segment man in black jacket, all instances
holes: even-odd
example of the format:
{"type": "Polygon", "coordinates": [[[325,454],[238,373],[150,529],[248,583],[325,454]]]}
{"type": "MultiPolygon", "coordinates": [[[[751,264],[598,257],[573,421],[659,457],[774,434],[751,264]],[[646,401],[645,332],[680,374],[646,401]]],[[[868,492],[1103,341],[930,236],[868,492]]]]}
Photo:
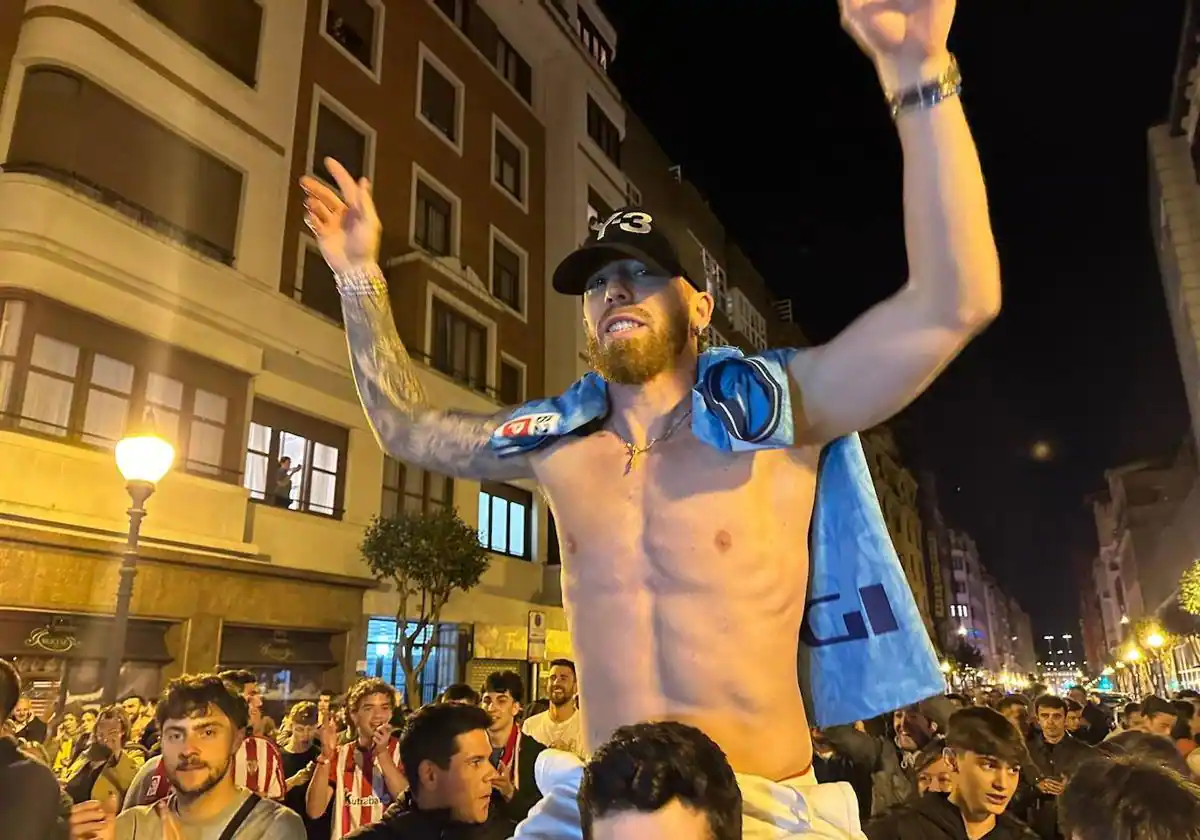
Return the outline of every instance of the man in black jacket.
{"type": "MultiPolygon", "coordinates": [[[[25,840],[47,840],[55,836],[60,827],[59,822],[61,801],[58,786],[52,770],[22,753],[15,737],[6,735],[0,738],[0,827],[0,835],[25,840]]],[[[0,659],[0,721],[6,721],[12,713],[21,695],[21,680],[15,668],[8,660],[0,659]]]]}
{"type": "Polygon", "coordinates": [[[452,703],[428,705],[411,716],[400,739],[400,757],[410,788],[402,800],[391,807],[380,822],[362,828],[348,836],[348,840],[503,840],[511,836],[511,824],[492,811],[493,783],[497,774],[490,760],[491,746],[488,737],[490,716],[478,707],[452,703]]]}
{"type": "Polygon", "coordinates": [[[489,674],[484,683],[482,694],[482,708],[490,717],[488,736],[492,746],[491,761],[497,772],[494,782],[493,810],[500,816],[509,821],[513,829],[528,815],[529,809],[543,797],[537,786],[534,770],[537,759],[546,747],[523,732],[517,720],[524,698],[524,685],[519,675],[512,671],[501,671],[489,674]]]}
{"type": "Polygon", "coordinates": [[[1037,840],[1029,828],[1006,812],[1028,757],[1023,737],[1007,718],[989,708],[975,707],[957,712],[951,717],[946,742],[947,759],[951,768],[951,790],[950,794],[930,793],[869,823],[864,830],[868,840],[1019,840],[1037,840]]]}
{"type": "Polygon", "coordinates": [[[1069,778],[1081,763],[1093,754],[1092,748],[1083,742],[1072,737],[1066,730],[1067,703],[1061,698],[1053,695],[1043,695],[1035,700],[1034,711],[1040,730],[1028,742],[1032,765],[1030,769],[1029,780],[1038,792],[1029,814],[1029,823],[1043,840],[1057,840],[1060,836],[1057,823],[1057,799],[1062,793],[1069,778]]]}

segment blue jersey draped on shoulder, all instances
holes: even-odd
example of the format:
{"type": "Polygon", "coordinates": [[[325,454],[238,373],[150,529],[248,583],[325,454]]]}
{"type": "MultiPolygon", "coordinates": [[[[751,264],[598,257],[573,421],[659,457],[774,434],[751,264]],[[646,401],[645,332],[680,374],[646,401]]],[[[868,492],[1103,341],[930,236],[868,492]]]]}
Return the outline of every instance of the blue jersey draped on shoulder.
{"type": "MultiPolygon", "coordinates": [[[[810,577],[804,623],[799,638],[800,685],[812,722],[819,727],[864,720],[944,692],[944,680],[933,648],[889,536],[857,434],[830,442],[821,453],[812,523],[809,531],[810,577]]],[[[701,442],[728,453],[791,447],[795,443],[788,364],[796,350],[783,348],[748,357],[732,347],[715,347],[701,353],[693,395],[692,431],[701,442]]],[[[512,411],[491,437],[489,445],[500,458],[531,452],[563,436],[585,433],[609,414],[607,384],[598,374],[588,373],[558,397],[530,401],[512,411]]]]}

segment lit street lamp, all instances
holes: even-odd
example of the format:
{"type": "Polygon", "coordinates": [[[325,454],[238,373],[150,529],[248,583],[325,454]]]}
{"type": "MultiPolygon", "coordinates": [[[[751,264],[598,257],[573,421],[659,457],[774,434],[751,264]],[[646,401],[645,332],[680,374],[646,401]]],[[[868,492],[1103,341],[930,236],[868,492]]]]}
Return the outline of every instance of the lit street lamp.
{"type": "Polygon", "coordinates": [[[139,432],[126,437],[116,444],[115,455],[118,468],[126,482],[126,488],[132,501],[128,510],[129,524],[127,543],[120,570],[113,630],[110,636],[104,674],[102,704],[106,705],[116,702],[120,670],[126,642],[129,613],[137,567],[140,527],[146,512],[144,505],[172,465],[175,455],[172,445],[151,432],[139,432]]]}

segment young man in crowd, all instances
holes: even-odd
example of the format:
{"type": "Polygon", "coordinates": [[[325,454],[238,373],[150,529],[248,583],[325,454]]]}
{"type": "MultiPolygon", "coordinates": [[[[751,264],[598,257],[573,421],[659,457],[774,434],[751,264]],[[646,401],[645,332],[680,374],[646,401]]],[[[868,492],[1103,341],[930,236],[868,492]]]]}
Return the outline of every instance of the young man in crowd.
{"type": "Polygon", "coordinates": [[[484,683],[482,695],[482,708],[489,716],[488,738],[492,746],[491,761],[497,772],[492,784],[495,789],[493,807],[498,817],[508,820],[513,828],[526,817],[531,807],[542,797],[534,774],[537,758],[545,748],[543,744],[523,733],[516,721],[520,713],[524,699],[524,685],[519,675],[512,671],[501,671],[489,674],[484,683]]]}
{"type": "Polygon", "coordinates": [[[226,837],[230,840],[306,840],[301,818],[288,809],[238,785],[235,778],[235,756],[245,736],[250,711],[244,698],[232,692],[231,687],[217,676],[184,676],[171,681],[155,712],[162,734],[162,764],[173,794],[151,806],[136,806],[116,816],[117,797],[105,802],[92,800],[73,806],[70,819],[70,840],[176,840],[180,838],[226,837]]]}
{"type": "Polygon", "coordinates": [[[1023,695],[1013,694],[1003,698],[998,702],[996,709],[1013,724],[1024,737],[1028,738],[1031,734],[1031,726],[1028,701],[1023,695]]]}
{"type": "Polygon", "coordinates": [[[409,788],[401,766],[399,743],[390,724],[395,705],[394,689],[381,679],[366,679],[355,684],[346,695],[346,710],[356,737],[347,743],[340,743],[335,721],[328,719],[320,731],[321,754],[316,760],[306,799],[306,809],[309,819],[320,819],[331,808],[331,839],[339,840],[359,828],[380,820],[387,808],[409,788]]]}
{"type": "Polygon", "coordinates": [[[1049,694],[1038,697],[1034,705],[1035,716],[1040,729],[1028,742],[1031,764],[1029,768],[1029,780],[1037,790],[1029,815],[1029,823],[1043,840],[1058,840],[1057,827],[1057,799],[1063,792],[1066,782],[1080,764],[1092,755],[1092,748],[1083,742],[1075,739],[1067,731],[1067,700],[1049,694]]]}
{"type": "Polygon", "coordinates": [[[583,745],[582,717],[579,712],[576,701],[577,687],[577,677],[574,663],[568,659],[556,659],[550,663],[549,680],[549,707],[546,711],[528,718],[522,728],[523,733],[549,748],[570,752],[581,758],[586,758],[583,745]]]}
{"type": "Polygon", "coordinates": [[[1113,759],[1089,761],[1081,766],[1062,794],[1058,810],[1062,836],[1068,840],[1200,840],[1200,788],[1176,773],[1154,763],[1123,757],[1113,759]]]}
{"type": "Polygon", "coordinates": [[[490,760],[492,749],[487,733],[492,721],[490,716],[477,706],[453,702],[427,705],[409,718],[400,741],[401,762],[410,786],[400,802],[392,806],[382,820],[351,834],[352,840],[507,840],[511,835],[511,824],[492,813],[493,782],[497,773],[490,760]]]}
{"type": "Polygon", "coordinates": [[[437,702],[446,703],[458,703],[478,707],[482,701],[479,691],[464,683],[456,683],[448,686],[439,698],[437,702]]]}
{"type": "MultiPolygon", "coordinates": [[[[59,787],[52,771],[45,765],[20,752],[18,740],[13,735],[2,735],[0,739],[0,835],[32,840],[50,840],[58,823],[60,808],[59,787]]],[[[0,659],[0,721],[8,720],[21,698],[21,680],[15,667],[8,660],[0,659]]]]}
{"type": "Polygon", "coordinates": [[[282,801],[287,791],[282,758],[278,745],[269,738],[254,734],[261,723],[263,699],[257,677],[254,673],[244,670],[227,670],[217,675],[241,693],[247,703],[249,711],[247,733],[239,749],[235,766],[236,781],[241,786],[270,799],[282,801]]]}
{"type": "Polygon", "coordinates": [[[1023,737],[1011,722],[990,708],[977,707],[956,712],[951,718],[946,739],[946,758],[950,772],[950,793],[929,792],[919,799],[871,822],[865,829],[869,840],[1022,840],[1036,840],[1036,835],[1020,821],[1005,812],[1016,790],[1022,769],[1028,758],[1023,737]]]}
{"type": "Polygon", "coordinates": [[[1148,696],[1142,702],[1142,730],[1152,734],[1170,737],[1178,717],[1178,712],[1170,702],[1158,696],[1148,696]]]}
{"type": "Polygon", "coordinates": [[[130,743],[132,733],[129,721],[121,705],[111,705],[100,709],[88,746],[64,775],[66,792],[75,803],[91,800],[105,801],[113,794],[122,802],[144,762],[144,755],[140,744],[130,743]]]}
{"type": "Polygon", "coordinates": [[[639,724],[620,728],[608,742],[598,749],[582,770],[578,798],[583,840],[741,840],[742,836],[742,796],[738,781],[721,748],[696,728],[673,722],[639,724]]]}

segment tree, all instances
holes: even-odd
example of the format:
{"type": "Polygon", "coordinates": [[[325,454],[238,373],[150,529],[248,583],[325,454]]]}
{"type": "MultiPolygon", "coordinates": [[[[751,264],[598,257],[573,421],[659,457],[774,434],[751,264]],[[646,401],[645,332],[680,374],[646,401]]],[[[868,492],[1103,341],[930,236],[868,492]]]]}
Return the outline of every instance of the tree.
{"type": "Polygon", "coordinates": [[[477,585],[490,564],[490,555],[480,543],[477,530],[464,522],[451,507],[442,507],[427,513],[402,513],[390,518],[374,517],[364,534],[360,550],[375,579],[393,584],[397,594],[396,633],[393,656],[405,675],[404,700],[410,708],[414,697],[419,704],[421,696],[421,675],[437,642],[437,631],[443,609],[454,591],[468,591],[477,585]],[[420,646],[420,657],[414,661],[415,649],[420,646]]]}
{"type": "Polygon", "coordinates": [[[982,652],[976,647],[972,645],[964,638],[960,638],[954,650],[949,658],[961,669],[972,668],[977,669],[983,666],[984,660],[982,652]]]}
{"type": "Polygon", "coordinates": [[[1195,561],[1182,575],[1179,586],[1179,599],[1180,605],[1188,613],[1195,615],[1200,615],[1200,561],[1195,561]]]}

